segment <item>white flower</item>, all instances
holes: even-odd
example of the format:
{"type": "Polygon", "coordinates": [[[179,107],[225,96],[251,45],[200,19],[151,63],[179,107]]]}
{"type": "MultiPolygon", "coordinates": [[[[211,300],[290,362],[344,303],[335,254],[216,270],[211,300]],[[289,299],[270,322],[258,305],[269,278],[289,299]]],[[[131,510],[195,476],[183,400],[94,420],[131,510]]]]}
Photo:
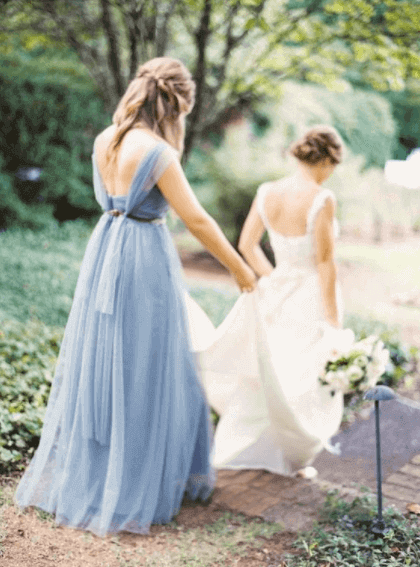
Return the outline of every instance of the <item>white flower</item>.
{"type": "Polygon", "coordinates": [[[379,348],[377,344],[374,349],[373,358],[373,362],[381,366],[385,369],[386,365],[388,364],[389,360],[390,357],[389,352],[384,346],[382,342],[380,342],[379,348]]]}
{"type": "Polygon", "coordinates": [[[334,348],[330,353],[328,357],[328,361],[331,362],[335,362],[341,357],[341,353],[336,349],[334,348]]]}
{"type": "Polygon", "coordinates": [[[330,347],[330,351],[329,360],[334,361],[343,357],[347,357],[350,350],[353,346],[354,342],[354,332],[350,329],[338,329],[326,324],[324,327],[324,339],[330,347]]]}
{"type": "Polygon", "coordinates": [[[334,373],[334,376],[330,383],[333,388],[339,389],[344,391],[348,389],[349,385],[349,381],[347,377],[346,372],[342,370],[338,370],[338,371],[334,373]]]}
{"type": "Polygon", "coordinates": [[[368,359],[366,355],[364,354],[363,355],[359,355],[354,361],[353,364],[361,368],[362,368],[366,367],[368,363],[368,359]]]}
{"type": "Polygon", "coordinates": [[[378,340],[374,346],[372,352],[372,356],[374,359],[378,357],[382,351],[384,347],[384,343],[380,340],[378,340]]]}
{"type": "Polygon", "coordinates": [[[368,337],[356,343],[355,342],[354,349],[352,349],[356,351],[358,350],[362,351],[365,355],[370,356],[371,356],[373,348],[374,345],[377,340],[377,336],[372,335],[368,337]]]}
{"type": "Polygon", "coordinates": [[[353,364],[346,370],[346,374],[349,380],[357,380],[361,379],[364,375],[364,372],[361,367],[355,364],[353,364]]]}
{"type": "Polygon", "coordinates": [[[374,387],[381,376],[383,374],[384,368],[382,365],[378,365],[373,363],[370,363],[367,368],[366,372],[367,376],[367,381],[368,387],[374,387]]]}
{"type": "Polygon", "coordinates": [[[335,376],[335,372],[331,371],[330,371],[326,373],[326,374],[323,378],[323,380],[329,384],[331,384],[335,376]]]}

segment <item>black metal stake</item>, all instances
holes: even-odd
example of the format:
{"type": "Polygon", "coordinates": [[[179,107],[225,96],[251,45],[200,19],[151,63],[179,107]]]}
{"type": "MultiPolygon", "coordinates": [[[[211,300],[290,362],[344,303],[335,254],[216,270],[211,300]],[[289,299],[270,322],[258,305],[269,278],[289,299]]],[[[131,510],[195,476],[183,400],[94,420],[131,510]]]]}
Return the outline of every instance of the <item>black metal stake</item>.
{"type": "Polygon", "coordinates": [[[372,531],[374,533],[383,535],[386,531],[382,511],[382,480],[381,457],[380,428],[380,422],[379,401],[384,401],[396,398],[396,395],[393,390],[386,386],[381,385],[373,388],[365,393],[364,400],[375,400],[375,418],[376,440],[376,458],[377,464],[376,468],[377,490],[378,512],[378,518],[373,522],[372,531]]]}
{"type": "Polygon", "coordinates": [[[375,410],[376,432],[376,445],[377,475],[376,473],[377,481],[377,491],[378,513],[377,526],[380,530],[384,530],[384,525],[382,513],[382,481],[381,458],[380,428],[380,425],[379,400],[375,400],[375,410]]]}

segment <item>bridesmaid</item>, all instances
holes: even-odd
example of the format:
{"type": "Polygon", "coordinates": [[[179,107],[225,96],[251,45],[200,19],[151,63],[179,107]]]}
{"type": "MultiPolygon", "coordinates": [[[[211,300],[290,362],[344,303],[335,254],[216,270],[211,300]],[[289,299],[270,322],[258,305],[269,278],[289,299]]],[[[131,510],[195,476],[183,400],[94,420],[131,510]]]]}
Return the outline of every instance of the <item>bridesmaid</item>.
{"type": "Polygon", "coordinates": [[[146,534],[152,523],[168,523],[179,510],[185,493],[192,499],[207,499],[214,485],[214,472],[210,465],[211,429],[208,406],[199,380],[189,337],[180,262],[165,223],[166,213],[170,204],[193,235],[230,270],[242,291],[253,291],[256,276],[231,246],[215,222],[201,207],[190,187],[179,162],[183,147],[185,117],[193,108],[195,87],[190,74],[180,61],[169,58],[155,58],[141,66],[121,100],[113,117],[113,124],[96,138],[93,154],[94,189],[96,198],[104,211],[89,241],[82,264],[73,303],[65,331],[39,446],[17,489],[16,502],[20,507],[35,506],[55,515],[56,523],[91,531],[101,536],[122,530],[146,534]]]}

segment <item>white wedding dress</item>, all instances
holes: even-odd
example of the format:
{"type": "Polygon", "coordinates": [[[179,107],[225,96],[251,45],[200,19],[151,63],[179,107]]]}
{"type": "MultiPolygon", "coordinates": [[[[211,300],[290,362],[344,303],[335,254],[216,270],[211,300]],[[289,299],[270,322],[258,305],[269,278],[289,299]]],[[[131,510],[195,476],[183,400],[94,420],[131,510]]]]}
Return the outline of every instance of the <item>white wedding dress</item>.
{"type": "MultiPolygon", "coordinates": [[[[241,295],[223,323],[216,329],[198,305],[187,295],[187,304],[193,348],[198,354],[203,384],[210,404],[221,417],[216,429],[213,463],[217,468],[231,468],[264,469],[278,474],[289,475],[310,464],[323,448],[332,449],[329,440],[338,430],[342,418],[343,396],[338,392],[332,397],[329,388],[320,385],[318,378],[332,349],[338,345],[352,341],[352,332],[334,330],[324,322],[319,283],[314,258],[314,227],[317,216],[328,198],[335,199],[330,190],[321,190],[316,196],[308,214],[306,235],[296,237],[284,237],[271,228],[264,211],[264,199],[270,184],[262,184],[257,193],[258,211],[267,230],[275,256],[276,266],[270,276],[261,278],[254,292],[241,295]]],[[[340,289],[337,284],[337,298],[341,321],[343,312],[340,289]]],[[[335,218],[335,233],[339,227],[335,218]]]]}

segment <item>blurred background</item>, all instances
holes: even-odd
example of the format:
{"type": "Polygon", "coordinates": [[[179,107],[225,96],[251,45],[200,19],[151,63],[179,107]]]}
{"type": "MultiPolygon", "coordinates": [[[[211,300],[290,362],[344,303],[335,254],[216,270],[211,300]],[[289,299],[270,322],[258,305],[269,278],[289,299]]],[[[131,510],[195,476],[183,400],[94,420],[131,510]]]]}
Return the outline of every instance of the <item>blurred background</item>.
{"type": "MultiPolygon", "coordinates": [[[[0,439],[0,467],[14,466],[36,446],[55,362],[87,241],[101,213],[93,195],[91,155],[94,137],[111,122],[112,113],[139,65],[154,56],[168,55],[180,58],[190,68],[197,86],[195,106],[188,119],[183,163],[189,180],[203,206],[214,216],[234,246],[259,184],[293,172],[294,162],[287,154],[288,145],[313,124],[323,123],[335,126],[346,143],[346,158],[326,184],[337,196],[341,235],[337,245],[337,256],[347,315],[345,325],[354,328],[358,337],[374,332],[380,333],[393,355],[384,380],[419,401],[420,382],[417,370],[420,326],[420,0],[30,0],[0,0],[0,401],[0,423],[7,424],[9,434],[0,439]]],[[[180,220],[171,214],[169,224],[183,260],[190,292],[218,325],[239,295],[226,273],[204,253],[200,244],[186,232],[180,220]]],[[[271,253],[266,239],[263,248],[271,253]]]]}
{"type": "Polygon", "coordinates": [[[189,118],[184,161],[189,178],[201,201],[223,226],[234,243],[259,183],[289,173],[293,165],[286,155],[287,146],[310,125],[323,122],[337,127],[347,145],[347,158],[330,183],[340,202],[339,213],[343,234],[379,242],[397,236],[409,236],[420,230],[420,177],[413,183],[403,168],[387,180],[384,167],[389,160],[404,161],[420,144],[420,107],[419,2],[415,0],[181,0],[46,0],[41,1],[5,0],[0,1],[0,90],[0,230],[15,227],[44,228],[55,220],[96,219],[100,212],[92,194],[90,158],[94,136],[111,121],[112,112],[139,64],[156,55],[169,55],[181,58],[191,70],[197,85],[196,105],[189,118]]]}

